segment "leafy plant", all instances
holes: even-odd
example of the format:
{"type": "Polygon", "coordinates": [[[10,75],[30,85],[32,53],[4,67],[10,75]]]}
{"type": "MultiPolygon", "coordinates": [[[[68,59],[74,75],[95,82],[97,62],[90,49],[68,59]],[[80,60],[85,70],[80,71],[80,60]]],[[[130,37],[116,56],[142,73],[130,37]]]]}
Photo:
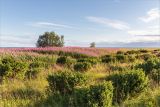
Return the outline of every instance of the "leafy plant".
{"type": "Polygon", "coordinates": [[[47,79],[49,83],[49,89],[54,93],[58,92],[59,93],[63,95],[65,94],[69,94],[73,93],[74,88],[79,85],[84,83],[86,81],[86,77],[82,74],[77,72],[65,71],[60,71],[58,72],[53,75],[49,75],[47,79]]]}
{"type": "Polygon", "coordinates": [[[134,70],[136,71],[132,71],[125,73],[115,74],[108,77],[107,76],[107,81],[111,81],[113,82],[114,90],[114,95],[113,100],[114,98],[114,103],[118,103],[120,104],[124,102],[124,101],[130,97],[136,96],[137,95],[145,90],[148,84],[148,78],[143,71],[139,70],[134,70]]]}
{"type": "Polygon", "coordinates": [[[74,69],[75,71],[79,71],[84,72],[90,69],[91,68],[91,64],[87,62],[79,62],[74,65],[74,69]]]}

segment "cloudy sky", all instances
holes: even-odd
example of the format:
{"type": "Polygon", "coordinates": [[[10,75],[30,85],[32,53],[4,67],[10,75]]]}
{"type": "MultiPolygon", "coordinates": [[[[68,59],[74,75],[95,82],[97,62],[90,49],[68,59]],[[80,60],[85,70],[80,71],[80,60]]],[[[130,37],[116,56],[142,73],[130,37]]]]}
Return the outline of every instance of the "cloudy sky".
{"type": "Polygon", "coordinates": [[[160,0],[0,0],[0,47],[34,47],[39,35],[44,33],[46,31],[54,31],[60,35],[65,35],[65,46],[89,46],[90,42],[96,42],[97,46],[102,47],[160,47],[160,0]]]}

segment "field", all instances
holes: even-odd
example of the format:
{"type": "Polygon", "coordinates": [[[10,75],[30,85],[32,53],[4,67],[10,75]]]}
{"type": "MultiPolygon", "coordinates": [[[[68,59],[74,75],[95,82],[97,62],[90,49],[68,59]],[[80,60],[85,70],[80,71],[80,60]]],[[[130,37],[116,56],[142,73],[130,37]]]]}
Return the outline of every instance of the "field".
{"type": "Polygon", "coordinates": [[[120,107],[160,107],[160,49],[155,48],[153,49],[136,49],[106,48],[91,48],[69,47],[63,47],[61,48],[56,47],[52,48],[0,48],[0,107],[120,107]]]}

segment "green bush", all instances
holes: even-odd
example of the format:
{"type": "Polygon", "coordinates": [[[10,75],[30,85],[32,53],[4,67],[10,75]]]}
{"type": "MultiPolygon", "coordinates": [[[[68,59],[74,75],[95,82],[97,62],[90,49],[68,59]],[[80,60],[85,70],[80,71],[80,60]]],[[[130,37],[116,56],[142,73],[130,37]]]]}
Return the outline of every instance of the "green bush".
{"type": "Polygon", "coordinates": [[[128,69],[128,67],[117,65],[110,65],[109,67],[111,71],[126,71],[124,70],[128,69]]]}
{"type": "Polygon", "coordinates": [[[117,54],[124,54],[124,52],[122,51],[117,51],[116,55],[117,54]]]}
{"type": "Polygon", "coordinates": [[[138,68],[142,68],[145,72],[146,74],[150,74],[151,73],[153,69],[159,69],[160,67],[160,59],[156,58],[151,58],[149,59],[143,63],[141,64],[139,64],[135,67],[138,68]]]}
{"type": "Polygon", "coordinates": [[[146,53],[150,51],[143,49],[139,49],[141,50],[137,50],[141,53],[146,53]]]}
{"type": "Polygon", "coordinates": [[[90,93],[89,91],[90,97],[90,105],[93,107],[110,107],[112,104],[113,91],[113,87],[111,82],[103,82],[103,83],[96,85],[90,87],[90,93]]]}
{"type": "Polygon", "coordinates": [[[99,58],[91,57],[89,58],[81,58],[76,61],[79,62],[87,62],[92,64],[93,65],[94,65],[100,62],[100,59],[99,58]]]}
{"type": "Polygon", "coordinates": [[[139,70],[134,70],[136,71],[131,71],[126,73],[116,74],[112,75],[108,77],[107,78],[107,82],[108,80],[113,82],[114,90],[114,95],[113,99],[114,103],[118,103],[120,104],[124,102],[122,101],[124,101],[130,97],[136,96],[137,95],[146,89],[146,88],[148,84],[148,78],[143,71],[139,70]]]}
{"type": "Polygon", "coordinates": [[[77,62],[74,66],[74,70],[77,71],[85,72],[86,71],[90,69],[91,68],[91,64],[87,62],[77,62]]]}
{"type": "Polygon", "coordinates": [[[1,78],[11,78],[24,79],[25,75],[26,71],[27,73],[28,68],[28,64],[19,60],[14,59],[16,58],[10,57],[6,57],[2,59],[2,63],[0,65],[0,74],[1,78]]]}
{"type": "Polygon", "coordinates": [[[38,75],[42,70],[45,66],[43,65],[46,65],[42,62],[38,61],[34,62],[32,62],[29,66],[29,68],[27,72],[26,73],[26,77],[29,78],[37,78],[38,75]]]}
{"type": "Polygon", "coordinates": [[[86,77],[82,74],[77,72],[65,71],[61,72],[63,71],[60,71],[58,72],[53,75],[49,75],[47,79],[49,83],[49,89],[54,93],[58,92],[59,93],[63,95],[65,94],[69,94],[73,93],[74,88],[79,85],[83,84],[86,80],[86,77]]]}
{"type": "Polygon", "coordinates": [[[69,66],[73,65],[76,61],[75,59],[69,57],[63,56],[62,56],[58,58],[56,62],[58,64],[66,65],[69,66]]]}
{"type": "Polygon", "coordinates": [[[160,84],[160,69],[153,69],[151,74],[151,78],[157,83],[160,84]]]}
{"type": "Polygon", "coordinates": [[[139,58],[137,59],[142,59],[146,61],[150,59],[155,57],[155,55],[146,53],[144,54],[136,56],[139,58]]]}
{"type": "Polygon", "coordinates": [[[127,57],[123,54],[118,54],[115,56],[117,61],[122,62],[127,62],[127,57]]]}
{"type": "Polygon", "coordinates": [[[74,99],[73,97],[74,101],[74,106],[77,107],[89,107],[89,103],[90,97],[89,92],[90,88],[88,87],[84,87],[86,88],[81,88],[75,89],[74,94],[74,99]]]}
{"type": "Polygon", "coordinates": [[[75,106],[78,107],[111,107],[112,103],[113,91],[113,87],[111,82],[102,82],[102,83],[90,86],[89,88],[85,88],[79,89],[75,91],[75,96],[77,96],[73,99],[77,100],[75,102],[75,106]]]}
{"type": "Polygon", "coordinates": [[[116,60],[116,58],[114,56],[110,55],[106,55],[101,57],[103,63],[108,63],[117,61],[116,60]]]}
{"type": "Polygon", "coordinates": [[[134,62],[136,59],[137,58],[133,55],[128,55],[128,61],[130,62],[134,62]]]}

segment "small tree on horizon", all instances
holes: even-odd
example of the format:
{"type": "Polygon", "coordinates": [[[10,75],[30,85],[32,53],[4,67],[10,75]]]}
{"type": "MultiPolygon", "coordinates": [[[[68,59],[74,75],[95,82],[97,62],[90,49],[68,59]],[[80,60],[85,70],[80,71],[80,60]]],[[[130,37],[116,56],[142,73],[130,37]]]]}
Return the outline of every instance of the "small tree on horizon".
{"type": "Polygon", "coordinates": [[[64,45],[64,36],[62,35],[60,36],[54,32],[46,32],[42,35],[40,35],[37,41],[36,46],[39,47],[54,47],[52,46],[59,47],[63,47],[64,45]]]}
{"type": "Polygon", "coordinates": [[[96,46],[95,42],[91,42],[93,43],[90,43],[90,47],[93,48],[97,47],[96,46]]]}

